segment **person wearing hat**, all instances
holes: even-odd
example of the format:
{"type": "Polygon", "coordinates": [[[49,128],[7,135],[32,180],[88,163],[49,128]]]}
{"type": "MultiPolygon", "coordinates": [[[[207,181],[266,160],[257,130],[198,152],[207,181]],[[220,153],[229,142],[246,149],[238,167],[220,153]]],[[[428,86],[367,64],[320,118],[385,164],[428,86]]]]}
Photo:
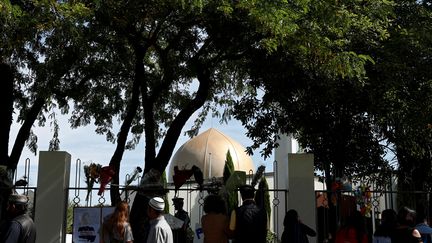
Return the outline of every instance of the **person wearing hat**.
{"type": "Polygon", "coordinates": [[[255,193],[255,189],[250,185],[244,185],[239,188],[242,200],[242,205],[234,210],[232,211],[231,215],[229,228],[234,239],[235,243],[248,243],[252,242],[261,243],[265,243],[267,234],[267,214],[264,208],[258,207],[254,199],[255,193]]]}
{"type": "Polygon", "coordinates": [[[1,230],[0,235],[0,242],[5,243],[34,243],[36,238],[36,229],[33,221],[30,216],[27,215],[27,206],[28,200],[27,196],[23,195],[11,194],[9,197],[7,209],[7,219],[8,221],[4,229],[1,230]]]}
{"type": "Polygon", "coordinates": [[[147,214],[149,218],[150,222],[150,227],[149,232],[147,238],[147,243],[173,243],[173,236],[171,228],[165,219],[163,213],[165,206],[165,202],[162,198],[158,197],[154,197],[150,199],[148,206],[147,214]]]}
{"type": "Polygon", "coordinates": [[[174,209],[176,210],[175,217],[183,221],[183,224],[182,228],[173,230],[174,243],[184,243],[188,242],[187,233],[190,223],[190,219],[188,215],[188,212],[183,209],[184,204],[184,200],[185,199],[176,197],[176,198],[171,199],[173,200],[174,209]]]}

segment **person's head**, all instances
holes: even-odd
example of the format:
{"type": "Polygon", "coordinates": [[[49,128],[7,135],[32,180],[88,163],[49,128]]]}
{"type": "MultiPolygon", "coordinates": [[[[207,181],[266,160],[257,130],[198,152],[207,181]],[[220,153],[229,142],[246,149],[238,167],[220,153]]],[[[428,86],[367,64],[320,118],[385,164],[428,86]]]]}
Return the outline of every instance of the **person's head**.
{"type": "Polygon", "coordinates": [[[119,219],[120,220],[124,221],[128,220],[129,214],[129,207],[127,202],[123,201],[117,204],[115,209],[114,214],[117,214],[119,219]]]}
{"type": "Polygon", "coordinates": [[[226,214],[226,207],[225,202],[221,196],[213,194],[209,194],[204,200],[204,204],[203,209],[206,214],[211,213],[215,213],[226,214]]]}
{"type": "Polygon", "coordinates": [[[346,227],[349,228],[354,228],[358,231],[360,232],[364,232],[365,230],[365,222],[363,217],[361,213],[357,210],[354,210],[352,214],[347,217],[346,223],[346,227]]]}
{"type": "Polygon", "coordinates": [[[172,199],[175,210],[181,210],[183,208],[184,204],[184,199],[182,198],[176,198],[178,197],[172,199]]]}
{"type": "Polygon", "coordinates": [[[8,207],[7,209],[8,215],[12,217],[23,214],[27,212],[28,201],[28,197],[24,195],[12,194],[9,196],[8,203],[8,207]]]}
{"type": "Polygon", "coordinates": [[[403,225],[414,226],[416,221],[416,212],[413,210],[407,207],[402,207],[399,211],[397,216],[398,222],[399,224],[403,225]]]}
{"type": "Polygon", "coordinates": [[[295,224],[299,222],[299,216],[297,211],[293,209],[289,209],[291,210],[287,211],[285,216],[283,224],[285,227],[288,226],[295,224]]]}
{"type": "Polygon", "coordinates": [[[114,230],[120,234],[121,235],[123,235],[125,229],[123,223],[128,221],[129,213],[129,208],[127,202],[123,201],[120,201],[116,206],[113,213],[111,214],[107,220],[103,224],[103,229],[109,231],[114,230]]]}
{"type": "Polygon", "coordinates": [[[165,200],[159,197],[154,197],[150,199],[147,212],[149,219],[154,219],[159,217],[163,212],[165,207],[165,200]]]}
{"type": "Polygon", "coordinates": [[[384,209],[381,215],[381,224],[389,226],[394,226],[397,222],[397,213],[392,209],[384,209]]]}
{"type": "Polygon", "coordinates": [[[250,185],[243,185],[239,188],[241,196],[241,197],[243,201],[249,199],[254,199],[255,193],[255,188],[250,185]]]}

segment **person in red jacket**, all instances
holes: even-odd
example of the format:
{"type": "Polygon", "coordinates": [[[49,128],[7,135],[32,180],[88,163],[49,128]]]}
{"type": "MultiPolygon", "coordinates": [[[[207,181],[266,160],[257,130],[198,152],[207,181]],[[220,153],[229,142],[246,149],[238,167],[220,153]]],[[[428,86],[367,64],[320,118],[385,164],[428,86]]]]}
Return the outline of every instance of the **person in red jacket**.
{"type": "Polygon", "coordinates": [[[365,225],[363,217],[359,211],[354,211],[353,215],[349,216],[347,219],[346,225],[341,228],[336,234],[336,238],[335,243],[368,243],[368,238],[366,232],[365,225]]]}

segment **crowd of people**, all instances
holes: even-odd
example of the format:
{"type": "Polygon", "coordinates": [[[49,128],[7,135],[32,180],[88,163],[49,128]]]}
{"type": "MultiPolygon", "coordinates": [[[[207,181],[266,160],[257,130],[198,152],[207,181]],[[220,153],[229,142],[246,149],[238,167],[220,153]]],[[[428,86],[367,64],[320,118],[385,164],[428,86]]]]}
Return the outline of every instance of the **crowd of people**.
{"type": "MultiPolygon", "coordinates": [[[[211,194],[205,197],[203,208],[205,214],[200,219],[204,237],[204,243],[226,243],[230,242],[239,243],[253,242],[266,243],[268,220],[266,210],[255,203],[255,189],[249,185],[240,187],[242,203],[229,214],[227,210],[226,200],[219,195],[211,194]]],[[[402,207],[397,214],[393,209],[386,209],[381,214],[381,221],[371,238],[367,231],[364,218],[359,211],[355,211],[344,220],[344,224],[339,228],[331,242],[338,243],[393,243],[431,243],[432,228],[427,224],[427,218],[425,214],[418,214],[413,210],[407,207],[402,207]]],[[[151,197],[148,202],[147,209],[148,223],[145,242],[150,243],[191,243],[192,239],[188,235],[190,220],[188,213],[183,208],[183,198],[174,198],[173,201],[176,212],[174,216],[183,222],[181,226],[174,230],[164,217],[165,201],[162,197],[151,197]]],[[[31,217],[27,215],[27,196],[12,194],[8,201],[7,216],[9,220],[0,228],[0,243],[34,243],[36,238],[36,229],[31,217]]],[[[125,202],[121,202],[115,207],[114,212],[105,217],[100,232],[100,243],[133,243],[134,239],[129,219],[129,205],[125,202]]],[[[309,238],[317,235],[316,231],[302,222],[297,210],[291,209],[286,212],[283,224],[284,228],[281,239],[281,243],[309,243],[309,238]]]]}
{"type": "MultiPolygon", "coordinates": [[[[226,208],[226,202],[221,196],[212,194],[208,195],[204,201],[204,214],[201,219],[205,243],[227,243],[231,239],[237,243],[250,242],[265,243],[267,234],[267,214],[264,208],[258,206],[254,200],[255,192],[254,188],[248,184],[239,188],[243,204],[236,208],[229,218],[226,208]]],[[[140,239],[140,242],[155,243],[191,243],[192,241],[188,233],[190,221],[189,215],[183,208],[183,198],[173,198],[176,214],[173,216],[182,221],[182,225],[178,228],[173,229],[167,221],[165,217],[165,200],[161,197],[151,197],[148,202],[147,211],[148,224],[144,226],[145,230],[145,239],[140,239]]],[[[1,225],[0,232],[0,243],[35,243],[36,239],[36,228],[32,219],[27,213],[28,198],[24,195],[12,194],[8,201],[8,219],[4,225],[1,225]]],[[[112,213],[104,217],[100,232],[100,243],[134,243],[134,238],[131,226],[129,222],[129,206],[127,202],[119,202],[112,213]]]]}
{"type": "Polygon", "coordinates": [[[426,243],[430,243],[431,241],[432,228],[428,226],[426,220],[426,216],[422,214],[417,215],[415,211],[407,207],[402,207],[397,214],[393,209],[387,209],[382,212],[381,219],[381,224],[377,228],[373,236],[373,243],[416,243],[421,242],[426,243]]]}
{"type": "MultiPolygon", "coordinates": [[[[381,222],[377,227],[371,238],[372,243],[431,243],[432,228],[427,223],[425,215],[417,215],[415,211],[407,207],[403,207],[397,212],[392,209],[383,210],[381,214],[381,222]]],[[[359,211],[356,211],[347,218],[345,224],[336,232],[335,243],[370,243],[370,238],[366,228],[364,218],[359,211]]]]}

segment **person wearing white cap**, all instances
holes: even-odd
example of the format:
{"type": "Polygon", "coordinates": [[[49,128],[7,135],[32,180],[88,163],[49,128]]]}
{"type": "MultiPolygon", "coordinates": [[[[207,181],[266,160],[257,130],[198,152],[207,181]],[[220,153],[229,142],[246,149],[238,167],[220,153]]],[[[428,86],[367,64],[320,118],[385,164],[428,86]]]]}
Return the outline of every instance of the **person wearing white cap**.
{"type": "Polygon", "coordinates": [[[36,236],[36,229],[33,220],[27,214],[27,208],[28,198],[24,195],[13,194],[9,196],[7,211],[8,220],[7,227],[0,230],[0,242],[5,243],[34,243],[36,236]]]}
{"type": "Polygon", "coordinates": [[[165,201],[159,197],[155,197],[150,199],[148,208],[147,213],[150,220],[150,227],[149,232],[147,238],[147,243],[173,243],[173,237],[171,228],[165,219],[163,213],[165,206],[165,201]]]}

